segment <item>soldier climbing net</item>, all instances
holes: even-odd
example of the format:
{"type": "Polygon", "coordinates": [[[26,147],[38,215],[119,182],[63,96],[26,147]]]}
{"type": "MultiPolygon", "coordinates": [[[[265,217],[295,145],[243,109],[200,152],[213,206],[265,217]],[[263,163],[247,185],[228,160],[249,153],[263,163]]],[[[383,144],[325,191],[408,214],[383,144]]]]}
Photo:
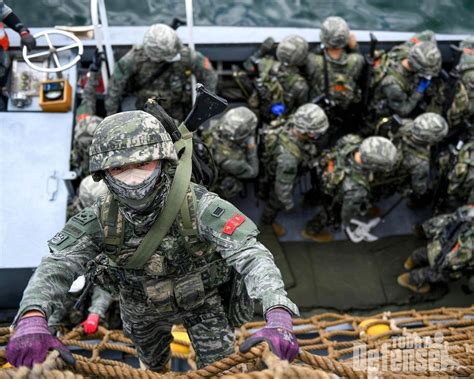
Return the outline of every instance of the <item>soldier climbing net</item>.
{"type": "MultiPolygon", "coordinates": [[[[136,356],[131,340],[124,336],[121,331],[110,330],[100,327],[94,336],[85,336],[81,328],[77,328],[65,334],[61,339],[65,345],[82,349],[90,352],[90,357],[74,354],[77,363],[74,367],[68,366],[60,359],[57,352],[51,353],[43,364],[38,364],[31,368],[0,368],[0,379],[77,378],[138,378],[143,379],[166,378],[203,378],[210,377],[239,378],[331,378],[335,376],[353,378],[474,377],[474,306],[467,308],[443,308],[425,311],[384,312],[367,318],[331,313],[320,314],[307,319],[294,319],[294,327],[301,348],[297,359],[291,364],[276,357],[266,344],[257,345],[245,354],[238,352],[238,346],[258,328],[264,326],[263,322],[247,323],[238,330],[235,353],[204,368],[197,369],[192,348],[188,354],[173,353],[174,358],[187,360],[192,370],[184,373],[170,372],[161,374],[142,369],[137,369],[121,361],[101,358],[101,353],[110,350],[136,356]]],[[[9,328],[0,328],[0,347],[7,344],[10,332],[9,328]]],[[[5,350],[3,346],[0,350],[0,367],[6,367],[5,350]]],[[[189,348],[189,342],[174,339],[174,343],[189,348]]]]}

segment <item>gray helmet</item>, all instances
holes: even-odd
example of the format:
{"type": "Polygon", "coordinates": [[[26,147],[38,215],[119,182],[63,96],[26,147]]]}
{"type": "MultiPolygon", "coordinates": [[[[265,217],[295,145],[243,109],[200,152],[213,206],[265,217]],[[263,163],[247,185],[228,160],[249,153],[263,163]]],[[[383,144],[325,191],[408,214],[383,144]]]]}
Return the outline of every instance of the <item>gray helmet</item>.
{"type": "Polygon", "coordinates": [[[334,16],[326,18],[321,26],[320,33],[320,37],[321,43],[330,48],[344,48],[348,44],[349,38],[350,30],[346,22],[343,18],[334,16]]]}
{"type": "Polygon", "coordinates": [[[229,110],[222,118],[219,126],[219,130],[222,137],[228,140],[237,142],[242,141],[255,132],[257,124],[257,116],[249,108],[242,106],[229,110]]]}
{"type": "Polygon", "coordinates": [[[293,115],[292,119],[294,126],[298,132],[305,134],[310,134],[321,135],[325,133],[329,127],[328,119],[325,113],[322,108],[317,105],[312,103],[308,103],[303,105],[299,107],[293,115]]]}
{"type": "Polygon", "coordinates": [[[115,114],[104,119],[99,125],[93,137],[90,149],[90,172],[92,173],[129,164],[147,162],[155,160],[163,160],[177,161],[177,155],[171,138],[159,120],[147,113],[142,111],[129,111],[115,114]]]}
{"type": "Polygon", "coordinates": [[[474,35],[470,35],[464,39],[460,44],[460,48],[463,49],[474,49],[474,35]]]}
{"type": "Polygon", "coordinates": [[[430,78],[437,75],[441,69],[442,61],[441,53],[436,44],[429,42],[423,42],[413,45],[410,49],[408,59],[409,62],[414,71],[419,75],[425,77],[430,78]]]}
{"type": "Polygon", "coordinates": [[[81,152],[88,155],[89,148],[92,141],[92,137],[95,131],[103,118],[93,115],[91,116],[87,116],[79,120],[76,125],[74,129],[74,140],[77,147],[79,148],[81,152]]]}
{"type": "Polygon", "coordinates": [[[431,30],[425,30],[421,32],[416,34],[406,42],[410,45],[417,44],[423,42],[429,42],[436,43],[436,37],[435,33],[431,30]]]}
{"type": "Polygon", "coordinates": [[[78,198],[80,203],[83,208],[89,207],[89,206],[93,205],[99,196],[104,195],[109,191],[104,181],[95,182],[92,177],[92,175],[89,175],[82,180],[79,187],[79,193],[78,198]]]}
{"type": "Polygon", "coordinates": [[[435,113],[429,112],[420,115],[415,118],[411,130],[411,137],[414,141],[427,144],[434,144],[439,142],[447,135],[448,131],[448,125],[444,118],[440,115],[435,113]]]}
{"type": "Polygon", "coordinates": [[[308,53],[308,44],[306,40],[302,37],[297,35],[289,35],[282,40],[278,45],[276,53],[277,59],[284,64],[295,66],[303,65],[308,53]]]}
{"type": "Polygon", "coordinates": [[[363,167],[372,171],[391,171],[397,162],[397,150],[393,143],[388,138],[377,136],[372,136],[364,139],[360,146],[359,150],[361,155],[361,159],[363,167]]]}
{"type": "Polygon", "coordinates": [[[181,48],[181,42],[175,31],[170,27],[164,24],[153,24],[145,33],[143,43],[145,54],[153,61],[159,62],[164,61],[171,61],[178,56],[181,48]]]}

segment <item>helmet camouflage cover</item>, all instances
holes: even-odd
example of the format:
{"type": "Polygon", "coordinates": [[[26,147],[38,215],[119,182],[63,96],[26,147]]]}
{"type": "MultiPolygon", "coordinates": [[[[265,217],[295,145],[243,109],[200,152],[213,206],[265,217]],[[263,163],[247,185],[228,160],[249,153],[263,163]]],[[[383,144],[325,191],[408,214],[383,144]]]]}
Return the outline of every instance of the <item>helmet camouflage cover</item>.
{"type": "Polygon", "coordinates": [[[359,150],[361,155],[361,160],[364,167],[373,171],[390,171],[395,165],[397,161],[397,150],[393,143],[388,138],[377,136],[372,136],[364,139],[360,146],[359,150]]]}
{"type": "Polygon", "coordinates": [[[345,20],[340,17],[335,16],[326,18],[321,26],[320,33],[320,37],[321,43],[330,48],[344,48],[348,44],[349,38],[350,30],[345,20]]]}
{"type": "Polygon", "coordinates": [[[242,141],[250,135],[255,132],[257,124],[257,116],[251,110],[246,107],[241,106],[236,108],[230,109],[222,118],[219,126],[219,130],[222,137],[228,140],[235,141],[242,141]]]}
{"type": "Polygon", "coordinates": [[[92,175],[89,175],[82,180],[79,187],[79,193],[78,197],[81,204],[84,208],[91,206],[95,202],[98,197],[107,193],[108,189],[104,181],[95,182],[92,177],[92,175]]]}
{"type": "Polygon", "coordinates": [[[441,53],[436,44],[431,42],[423,42],[413,45],[410,49],[408,59],[411,66],[418,75],[425,77],[430,78],[437,75],[441,69],[442,62],[442,58],[441,53]]]}
{"type": "Polygon", "coordinates": [[[411,132],[412,139],[418,142],[430,144],[434,144],[439,142],[447,135],[448,131],[448,125],[444,118],[440,115],[432,112],[428,112],[420,115],[415,118],[411,132]]]}
{"type": "Polygon", "coordinates": [[[181,47],[181,42],[175,30],[164,24],[153,24],[145,33],[143,43],[145,54],[153,61],[159,62],[164,61],[171,61],[179,54],[181,47]]]}
{"type": "Polygon", "coordinates": [[[461,42],[460,47],[462,49],[462,53],[457,68],[461,73],[474,69],[474,35],[469,35],[466,39],[461,42]]]}
{"type": "Polygon", "coordinates": [[[278,45],[276,53],[277,59],[282,63],[294,66],[298,66],[303,64],[305,60],[308,53],[308,44],[306,40],[302,37],[297,35],[289,35],[282,40],[278,45]]]}
{"type": "Polygon", "coordinates": [[[293,123],[297,131],[301,133],[313,133],[317,135],[321,135],[325,133],[329,127],[329,122],[327,117],[325,113],[322,108],[317,105],[312,103],[301,105],[292,116],[293,123]]]}
{"type": "Polygon", "coordinates": [[[141,111],[129,111],[115,114],[104,119],[99,125],[94,135],[90,149],[90,171],[91,173],[111,168],[119,167],[130,164],[146,162],[157,160],[169,160],[175,162],[177,161],[177,155],[172,141],[170,136],[166,131],[160,121],[148,113],[141,111]]]}

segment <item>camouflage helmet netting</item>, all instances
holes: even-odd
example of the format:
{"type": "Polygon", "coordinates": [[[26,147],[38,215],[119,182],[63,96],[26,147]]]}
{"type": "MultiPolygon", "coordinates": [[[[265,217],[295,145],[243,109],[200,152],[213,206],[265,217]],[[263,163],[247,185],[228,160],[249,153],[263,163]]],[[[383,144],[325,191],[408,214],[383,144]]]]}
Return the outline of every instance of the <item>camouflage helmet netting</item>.
{"type": "Polygon", "coordinates": [[[308,44],[306,40],[302,37],[297,35],[289,35],[282,40],[278,45],[276,53],[277,59],[281,62],[285,64],[298,66],[303,64],[305,60],[308,53],[308,44]]]}
{"type": "Polygon", "coordinates": [[[329,127],[329,122],[327,117],[325,113],[322,108],[315,104],[310,103],[300,106],[292,116],[293,123],[295,127],[299,132],[304,133],[315,133],[319,135],[324,134],[329,127]]]}
{"type": "Polygon", "coordinates": [[[240,141],[246,138],[250,135],[255,132],[257,124],[257,115],[246,107],[241,106],[236,108],[231,109],[222,117],[219,129],[222,137],[234,141],[240,141]]]}
{"type": "Polygon", "coordinates": [[[158,119],[147,113],[142,111],[130,111],[116,114],[105,118],[99,125],[94,135],[90,149],[90,169],[91,173],[109,168],[120,167],[129,164],[146,162],[154,160],[163,160],[177,161],[177,155],[171,138],[158,119]]]}
{"type": "Polygon", "coordinates": [[[79,187],[79,193],[78,197],[81,204],[84,208],[88,207],[94,204],[94,203],[99,196],[104,195],[108,192],[108,188],[103,180],[96,182],[93,179],[91,174],[82,180],[79,187]]]}
{"type": "Polygon", "coordinates": [[[474,69],[474,35],[469,35],[466,39],[461,42],[460,47],[463,51],[461,55],[457,69],[462,73],[474,69]]]}
{"type": "Polygon", "coordinates": [[[172,60],[179,52],[181,48],[181,42],[175,30],[164,24],[153,24],[145,33],[143,43],[145,54],[152,60],[158,62],[172,60]]]}
{"type": "Polygon", "coordinates": [[[348,44],[349,38],[350,30],[346,22],[343,18],[339,17],[327,17],[321,26],[320,33],[320,38],[321,42],[327,47],[332,48],[343,48],[348,44]]]}
{"type": "Polygon", "coordinates": [[[359,149],[363,166],[368,169],[374,171],[390,171],[395,165],[397,161],[397,150],[393,143],[388,138],[377,136],[373,136],[365,139],[362,142],[359,149]]]}
{"type": "Polygon", "coordinates": [[[468,35],[460,44],[460,48],[463,49],[474,49],[474,35],[468,35]]]}
{"type": "Polygon", "coordinates": [[[440,142],[448,133],[448,125],[445,119],[441,115],[431,112],[427,112],[422,114],[415,118],[412,129],[412,137],[414,140],[422,143],[433,144],[440,142]]]}
{"type": "Polygon", "coordinates": [[[422,42],[415,45],[410,48],[408,59],[411,66],[419,75],[426,77],[430,77],[437,76],[441,69],[442,61],[441,53],[435,43],[429,42],[422,42]]]}

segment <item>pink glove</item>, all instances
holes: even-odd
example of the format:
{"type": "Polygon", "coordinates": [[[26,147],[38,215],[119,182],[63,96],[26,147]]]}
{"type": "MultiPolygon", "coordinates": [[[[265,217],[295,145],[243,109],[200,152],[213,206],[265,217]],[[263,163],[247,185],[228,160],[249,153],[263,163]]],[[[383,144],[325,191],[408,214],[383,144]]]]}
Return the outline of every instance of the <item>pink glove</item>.
{"type": "Polygon", "coordinates": [[[275,353],[279,358],[291,361],[295,359],[299,351],[298,341],[292,331],[292,321],[291,314],[287,311],[281,308],[277,308],[267,312],[266,315],[267,322],[266,326],[258,331],[244,342],[240,347],[240,352],[244,353],[250,350],[251,347],[263,341],[268,343],[273,353],[275,353]]]}
{"type": "Polygon", "coordinates": [[[86,334],[93,334],[97,331],[100,319],[99,315],[94,313],[90,313],[87,318],[86,320],[81,323],[86,334]]]}
{"type": "Polygon", "coordinates": [[[50,334],[46,318],[39,316],[21,318],[16,327],[15,332],[9,340],[6,350],[6,358],[14,367],[26,366],[31,368],[36,363],[41,363],[46,359],[47,353],[51,350],[58,350],[63,360],[67,363],[73,365],[75,361],[68,348],[61,343],[58,339],[50,334]]]}

